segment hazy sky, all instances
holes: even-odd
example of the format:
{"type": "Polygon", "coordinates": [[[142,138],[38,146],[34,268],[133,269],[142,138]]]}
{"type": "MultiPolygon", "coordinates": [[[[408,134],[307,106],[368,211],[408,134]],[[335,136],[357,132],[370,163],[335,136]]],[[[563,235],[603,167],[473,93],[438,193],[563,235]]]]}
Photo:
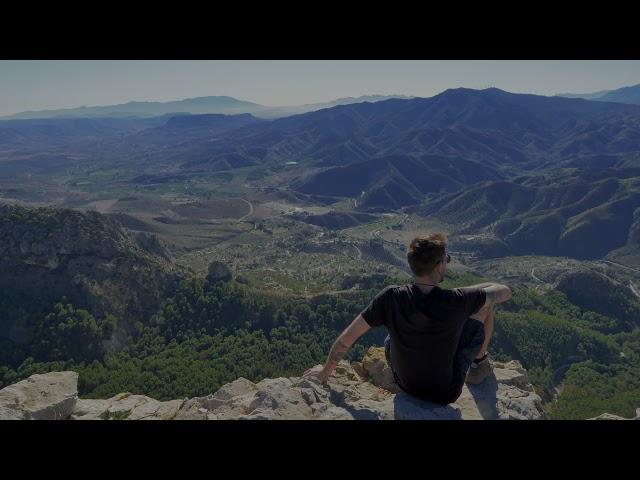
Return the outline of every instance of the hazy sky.
{"type": "Polygon", "coordinates": [[[0,60],[0,116],[22,111],[115,104],[130,101],[165,101],[202,96],[225,95],[270,106],[281,106],[323,102],[342,97],[372,94],[399,94],[428,97],[454,87],[483,88],[494,86],[507,91],[548,95],[559,93],[584,93],[632,85],[640,83],[640,61],[422,61],[347,61],[293,60],[283,61],[247,60],[225,61],[140,61],[134,60],[14,61],[0,60]]]}

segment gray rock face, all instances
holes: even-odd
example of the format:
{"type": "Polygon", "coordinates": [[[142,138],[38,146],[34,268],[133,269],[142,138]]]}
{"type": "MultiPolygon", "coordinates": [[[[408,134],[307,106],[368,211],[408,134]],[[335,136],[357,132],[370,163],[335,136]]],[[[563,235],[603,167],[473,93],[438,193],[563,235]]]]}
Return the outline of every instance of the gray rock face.
{"type": "Polygon", "coordinates": [[[78,373],[70,371],[63,372],[53,372],[45,374],[36,374],[24,380],[0,390],[0,419],[51,420],[66,419],[70,417],[76,405],[78,398],[77,384],[78,380],[78,373]]]}
{"type": "MultiPolygon", "coordinates": [[[[325,386],[312,379],[298,377],[265,379],[256,384],[242,377],[227,384],[209,396],[163,402],[141,395],[121,394],[105,400],[80,399],[66,415],[76,420],[120,419],[135,420],[276,420],[280,419],[295,420],[425,420],[540,419],[544,417],[540,399],[527,380],[526,373],[518,362],[494,363],[494,374],[479,385],[465,386],[460,397],[455,403],[445,406],[424,401],[400,391],[389,379],[388,367],[381,348],[371,348],[361,363],[340,362],[325,386]],[[387,388],[381,388],[376,382],[383,383],[387,388]]],[[[25,409],[10,408],[6,402],[0,404],[0,418],[9,418],[24,415],[25,409]]]]}
{"type": "Polygon", "coordinates": [[[0,420],[23,420],[27,419],[26,413],[24,411],[12,408],[5,407],[0,405],[0,420]]]}
{"type": "Polygon", "coordinates": [[[454,420],[543,419],[545,415],[542,406],[542,400],[534,391],[533,386],[527,381],[526,372],[519,362],[513,361],[506,363],[492,362],[494,374],[478,385],[465,385],[460,396],[455,403],[445,406],[425,401],[402,392],[395,383],[385,358],[383,347],[370,347],[362,362],[366,380],[396,394],[393,399],[393,418],[397,420],[454,420]]]}
{"type": "Polygon", "coordinates": [[[128,393],[123,393],[106,400],[79,399],[72,415],[71,419],[76,420],[97,420],[118,419],[141,420],[170,420],[174,418],[184,401],[178,400],[174,400],[165,402],[161,402],[142,395],[132,395],[128,393]]]}
{"type": "Polygon", "coordinates": [[[215,393],[206,397],[199,397],[187,400],[182,406],[176,416],[175,420],[216,419],[233,419],[245,415],[250,412],[250,405],[258,388],[254,383],[244,378],[240,377],[234,381],[223,386],[215,393]]]}
{"type": "Polygon", "coordinates": [[[608,413],[604,413],[596,417],[588,419],[589,420],[640,420],[640,408],[638,408],[635,413],[636,413],[635,417],[630,418],[626,418],[608,413]]]}
{"type": "MultiPolygon", "coordinates": [[[[141,234],[137,240],[127,233],[115,219],[99,213],[49,207],[33,208],[16,205],[0,205],[0,291],[31,296],[45,302],[58,302],[63,295],[76,307],[90,310],[97,318],[111,313],[127,324],[128,319],[139,319],[150,313],[155,312],[165,297],[165,292],[170,291],[179,281],[184,269],[170,261],[163,252],[163,246],[157,238],[141,234]]],[[[32,338],[12,338],[20,344],[28,344],[32,338]]]]}

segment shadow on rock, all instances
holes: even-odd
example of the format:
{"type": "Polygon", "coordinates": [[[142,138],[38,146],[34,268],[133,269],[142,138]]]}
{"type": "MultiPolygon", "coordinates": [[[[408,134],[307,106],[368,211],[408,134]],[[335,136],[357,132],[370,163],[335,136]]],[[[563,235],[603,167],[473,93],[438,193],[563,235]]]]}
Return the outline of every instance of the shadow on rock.
{"type": "Polygon", "coordinates": [[[462,415],[460,408],[454,404],[444,405],[419,399],[404,392],[401,392],[395,395],[393,403],[394,405],[394,416],[395,420],[462,420],[462,415]]]}
{"type": "Polygon", "coordinates": [[[490,420],[499,419],[500,417],[498,410],[498,400],[497,396],[498,388],[498,383],[494,374],[491,374],[481,383],[477,385],[468,384],[466,385],[483,419],[490,420]]]}

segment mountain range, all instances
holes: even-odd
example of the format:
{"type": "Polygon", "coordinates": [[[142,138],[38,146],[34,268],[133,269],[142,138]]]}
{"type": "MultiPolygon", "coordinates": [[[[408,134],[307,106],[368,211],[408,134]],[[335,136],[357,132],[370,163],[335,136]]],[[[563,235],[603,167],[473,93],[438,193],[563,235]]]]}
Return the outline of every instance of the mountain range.
{"type": "Polygon", "coordinates": [[[513,94],[496,89],[481,90],[453,89],[428,99],[388,100],[376,103],[352,104],[241,127],[218,137],[195,138],[187,145],[167,145],[155,158],[161,163],[172,163],[189,157],[179,168],[184,172],[253,165],[273,166],[296,161],[299,173],[286,180],[286,186],[307,194],[357,198],[359,207],[395,208],[418,203],[424,194],[455,191],[483,180],[498,180],[517,176],[525,172],[543,172],[549,169],[627,167],[637,166],[640,159],[640,107],[582,100],[513,94]]]}
{"type": "Polygon", "coordinates": [[[0,122],[0,144],[5,151],[47,148],[47,155],[0,161],[0,176],[10,176],[19,172],[42,171],[52,164],[67,168],[75,156],[101,156],[102,168],[119,161],[150,185],[155,176],[177,175],[181,178],[250,167],[256,171],[256,186],[267,176],[279,187],[314,198],[327,197],[330,203],[349,197],[360,212],[397,210],[406,207],[458,224],[462,233],[480,229],[498,239],[491,249],[520,254],[529,252],[595,258],[626,245],[631,231],[637,230],[635,209],[639,207],[640,127],[640,106],[569,98],[515,94],[496,89],[476,90],[457,88],[429,98],[395,99],[347,104],[272,120],[260,119],[250,114],[226,115],[217,114],[185,115],[145,118],[12,120],[0,122]],[[578,238],[583,244],[574,248],[578,238]]]}
{"type": "Polygon", "coordinates": [[[597,101],[633,104],[640,104],[640,84],[630,86],[612,90],[605,90],[592,93],[580,94],[574,94],[568,93],[558,94],[559,97],[576,98],[580,98],[597,101]]]}
{"type": "MultiPolygon", "coordinates": [[[[152,144],[146,153],[156,165],[168,160],[173,166],[179,157],[183,169],[206,168],[215,157],[242,157],[244,165],[295,162],[323,170],[399,155],[417,158],[427,155],[463,158],[465,162],[479,162],[485,169],[507,175],[517,174],[523,170],[539,170],[552,167],[596,167],[627,166],[637,161],[640,150],[640,106],[510,93],[498,89],[474,90],[460,88],[448,90],[431,98],[393,99],[343,105],[269,121],[260,120],[250,115],[218,115],[170,116],[142,119],[69,119],[13,120],[0,122],[0,145],[7,147],[18,145],[36,148],[49,143],[64,143],[66,150],[72,148],[75,141],[100,138],[100,152],[108,155],[123,149],[129,152],[138,146],[152,144]]],[[[430,168],[452,168],[448,165],[429,162],[430,168]]]]}
{"type": "Polygon", "coordinates": [[[431,98],[406,100],[393,99],[374,103],[351,104],[275,120],[229,132],[219,143],[220,150],[246,151],[250,148],[261,148],[265,152],[260,161],[313,159],[315,166],[327,167],[343,165],[370,158],[396,154],[409,155],[435,154],[448,155],[464,155],[466,159],[481,161],[495,168],[543,166],[550,156],[566,162],[592,154],[623,154],[637,150],[640,146],[639,126],[640,110],[637,106],[601,103],[580,100],[513,94],[496,89],[479,90],[453,89],[431,98]]]}
{"type": "Polygon", "coordinates": [[[192,114],[223,114],[228,115],[249,113],[261,118],[275,118],[303,113],[346,104],[364,102],[376,102],[392,98],[413,98],[405,95],[367,95],[358,97],[347,97],[327,102],[294,106],[266,106],[226,96],[215,96],[199,97],[167,102],[133,101],[122,104],[99,106],[83,106],[75,108],[49,110],[27,111],[1,117],[0,120],[36,119],[49,118],[85,118],[108,117],[149,117],[165,115],[192,114]]]}
{"type": "MultiPolygon", "coordinates": [[[[484,248],[493,250],[493,256],[532,254],[562,256],[583,259],[600,258],[628,243],[638,246],[637,234],[631,234],[640,228],[640,169],[603,169],[595,171],[578,170],[570,173],[526,176],[507,181],[491,181],[466,188],[430,201],[419,212],[424,215],[433,215],[460,227],[460,233],[485,233],[484,248]]],[[[477,240],[472,237],[475,249],[477,240]]]]}

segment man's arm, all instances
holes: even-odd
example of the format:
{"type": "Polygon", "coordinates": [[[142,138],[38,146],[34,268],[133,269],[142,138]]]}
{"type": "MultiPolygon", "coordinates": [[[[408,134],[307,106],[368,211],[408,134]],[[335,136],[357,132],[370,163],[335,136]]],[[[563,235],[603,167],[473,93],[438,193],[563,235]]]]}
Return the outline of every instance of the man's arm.
{"type": "Polygon", "coordinates": [[[482,308],[484,308],[505,302],[512,298],[512,294],[511,290],[508,286],[500,284],[494,283],[486,287],[481,287],[486,293],[486,299],[485,303],[482,308]]]}
{"type": "Polygon", "coordinates": [[[340,335],[335,341],[329,353],[324,366],[320,371],[315,367],[306,371],[304,377],[310,374],[317,375],[324,384],[338,364],[344,357],[351,346],[365,333],[371,328],[361,315],[358,315],[353,321],[340,335]]]}
{"type": "Polygon", "coordinates": [[[465,288],[471,289],[472,288],[483,288],[481,289],[495,285],[500,285],[494,282],[487,282],[485,283],[477,284],[464,287],[465,288]]]}

